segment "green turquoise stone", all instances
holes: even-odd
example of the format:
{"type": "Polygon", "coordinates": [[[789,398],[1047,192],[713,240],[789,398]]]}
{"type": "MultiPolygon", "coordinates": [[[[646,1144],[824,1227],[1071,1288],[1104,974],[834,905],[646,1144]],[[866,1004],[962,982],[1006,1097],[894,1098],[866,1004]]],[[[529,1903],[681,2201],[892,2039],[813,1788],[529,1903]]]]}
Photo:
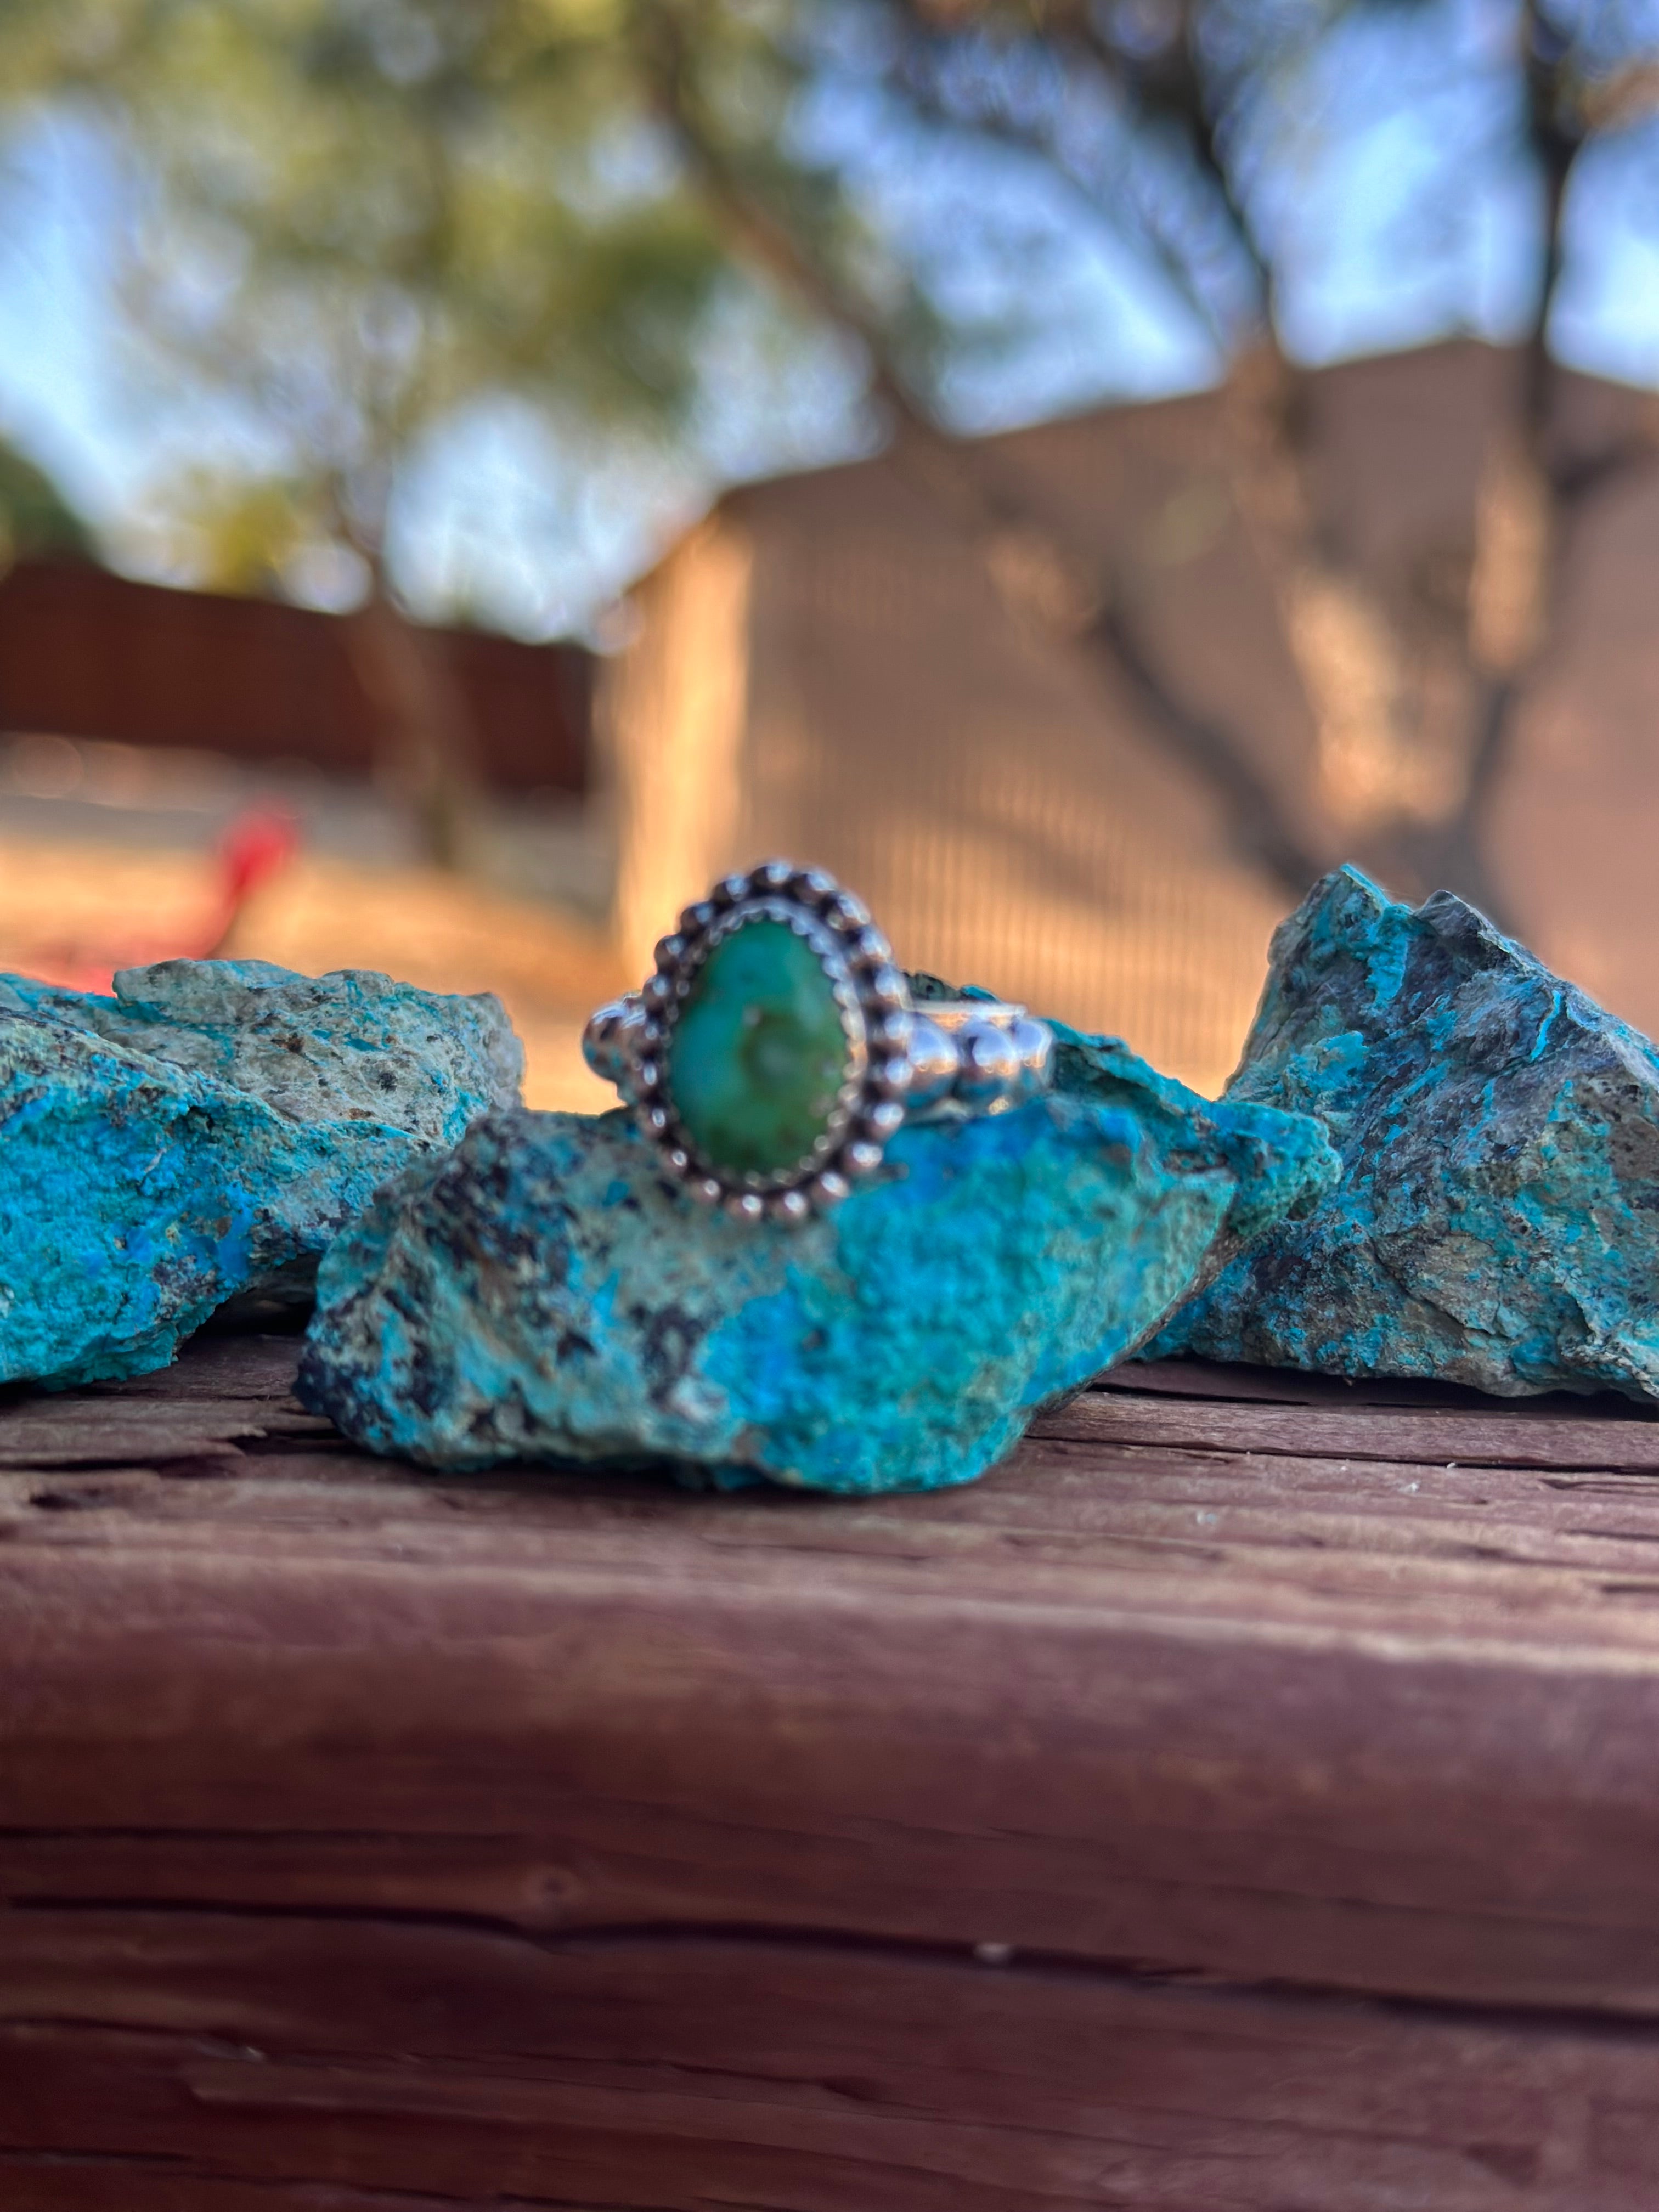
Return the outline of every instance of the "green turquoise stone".
{"type": "Polygon", "coordinates": [[[666,1056],[666,1088],[675,1113],[688,1139],[710,1165],[728,1175],[780,1173],[805,1158],[829,1123],[844,1075],[848,1047],[832,981],[809,944],[781,921],[762,918],[743,924],[715,946],[700,968],[672,1032],[666,1056]]]}

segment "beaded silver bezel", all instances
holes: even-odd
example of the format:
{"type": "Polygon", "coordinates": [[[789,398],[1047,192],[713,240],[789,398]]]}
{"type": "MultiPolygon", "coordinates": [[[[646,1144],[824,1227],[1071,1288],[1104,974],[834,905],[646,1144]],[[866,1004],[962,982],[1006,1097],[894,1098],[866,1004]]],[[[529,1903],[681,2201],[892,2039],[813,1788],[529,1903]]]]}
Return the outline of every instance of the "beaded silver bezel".
{"type": "Polygon", "coordinates": [[[698,1198],[746,1219],[801,1220],[846,1197],[854,1182],[873,1172],[901,1121],[910,1070],[905,1054],[910,1017],[908,983],[864,904],[826,872],[775,860],[726,878],[680,916],[678,930],[657,945],[655,971],[641,992],[643,1015],[634,1069],[636,1117],[670,1172],[698,1198]],[[847,1048],[836,1106],[811,1152],[781,1171],[733,1177],[700,1153],[673,1112],[668,1065],[675,1024],[699,971],[715,947],[744,927],[759,920],[781,921],[810,945],[834,988],[847,1048]]]}

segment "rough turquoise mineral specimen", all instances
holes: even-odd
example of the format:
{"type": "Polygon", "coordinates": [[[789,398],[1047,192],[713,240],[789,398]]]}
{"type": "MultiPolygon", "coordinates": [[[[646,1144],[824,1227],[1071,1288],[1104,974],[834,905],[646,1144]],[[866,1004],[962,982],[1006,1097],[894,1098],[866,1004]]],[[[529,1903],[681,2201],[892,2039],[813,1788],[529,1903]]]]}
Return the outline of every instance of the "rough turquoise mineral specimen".
{"type": "Polygon", "coordinates": [[[1333,1371],[1442,1377],[1502,1394],[1611,1389],[1659,1397],[1659,1056],[1648,1041],[1607,1013],[1450,893],[1438,893],[1416,911],[1395,902],[1353,868],[1328,877],[1278,933],[1261,1007],[1225,1099],[1310,1113],[1324,1120],[1343,1158],[1342,1181],[1304,1220],[1279,1226],[1181,1311],[1146,1356],[1192,1350],[1219,1358],[1333,1371]]]}
{"type": "Polygon", "coordinates": [[[628,1115],[514,1113],[483,1121],[447,1161],[416,1167],[383,1193],[325,1256],[300,1385],[303,1398],[368,1449],[459,1470],[519,1459],[624,1462],[650,1457],[838,1492],[930,1487],[971,1480],[1011,1447],[1033,1412],[1132,1350],[1190,1286],[1268,1224],[1316,1200],[1337,1168],[1317,1123],[1250,1104],[1215,1108],[1153,1073],[1120,1045],[1060,1031],[1059,1092],[1002,1115],[901,1129],[878,1173],[835,1212],[800,1226],[744,1223],[704,1211],[670,1178],[628,1115]]]}
{"type": "Polygon", "coordinates": [[[0,977],[0,1381],[33,1380],[59,1385],[132,1375],[167,1364],[182,1339],[237,1293],[295,1280],[380,1182],[419,1157],[447,1150],[482,1111],[517,1101],[522,1052],[494,997],[440,997],[364,972],[310,980],[258,961],[176,961],[118,975],[112,998],[78,994],[18,976],[0,977]]]}

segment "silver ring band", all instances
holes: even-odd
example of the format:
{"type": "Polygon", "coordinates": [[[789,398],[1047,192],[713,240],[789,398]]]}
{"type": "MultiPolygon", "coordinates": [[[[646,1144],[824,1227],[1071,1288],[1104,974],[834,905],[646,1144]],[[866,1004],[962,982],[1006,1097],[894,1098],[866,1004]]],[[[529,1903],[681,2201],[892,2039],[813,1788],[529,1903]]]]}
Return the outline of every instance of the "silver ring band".
{"type": "Polygon", "coordinates": [[[1049,1083],[1053,1033],[1019,1006],[976,1000],[914,1001],[906,979],[865,907],[823,872],[775,860],[725,879],[681,915],[678,928],[656,947],[656,971],[641,989],[599,1008],[586,1026],[582,1049],[592,1071],[614,1085],[661,1153],[665,1168],[702,1201],[723,1206],[740,1219],[798,1222],[846,1197],[853,1182],[879,1167],[887,1143],[907,1120],[938,1120],[1007,1110],[1041,1093],[1049,1083]],[[782,1067],[786,1081],[808,1060],[820,1092],[804,1115],[768,1121],[771,1149],[736,1140],[714,1125],[697,1094],[708,1036],[734,1035],[753,1066],[782,1067]],[[744,1006],[736,1031],[730,1011],[710,1011],[720,989],[716,955],[744,930],[772,924],[769,956],[775,965],[780,947],[792,984],[744,1006]]]}

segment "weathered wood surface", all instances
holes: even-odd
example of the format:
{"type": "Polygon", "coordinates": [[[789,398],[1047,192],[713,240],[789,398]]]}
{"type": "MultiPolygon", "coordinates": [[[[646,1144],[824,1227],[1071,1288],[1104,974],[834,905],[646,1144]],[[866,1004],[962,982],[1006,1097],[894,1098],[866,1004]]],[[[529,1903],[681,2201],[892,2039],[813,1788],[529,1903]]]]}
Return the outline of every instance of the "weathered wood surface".
{"type": "Polygon", "coordinates": [[[487,2204],[804,2212],[1601,2212],[1659,2200],[1659,1422],[1604,1401],[1510,1407],[1443,1390],[1345,1387],[1188,1366],[1125,1370],[1048,1419],[1009,1466],[963,1492],[856,1504],[552,1475],[443,1479],[359,1458],[292,1403],[290,1342],[222,1339],[143,1383],[0,1406],[0,2208],[14,2212],[404,2212],[487,2204]]]}

